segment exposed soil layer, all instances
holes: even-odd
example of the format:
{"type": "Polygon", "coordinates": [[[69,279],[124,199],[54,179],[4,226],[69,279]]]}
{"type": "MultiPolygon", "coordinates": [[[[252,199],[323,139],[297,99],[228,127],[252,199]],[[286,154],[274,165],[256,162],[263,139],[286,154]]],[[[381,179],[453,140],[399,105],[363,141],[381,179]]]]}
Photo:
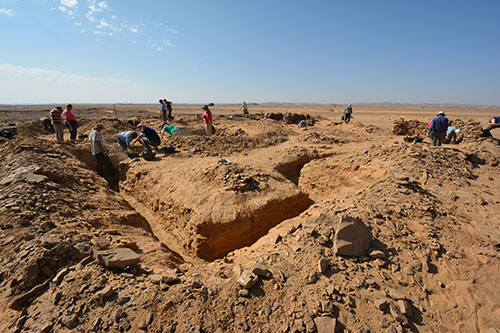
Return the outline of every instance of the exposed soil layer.
{"type": "MultiPolygon", "coordinates": [[[[17,123],[18,135],[12,140],[0,138],[0,331],[10,332],[143,332],[315,332],[323,325],[335,332],[403,332],[432,331],[487,332],[500,327],[500,287],[495,278],[500,270],[500,187],[500,144],[496,138],[480,138],[480,123],[453,119],[463,131],[461,144],[432,148],[427,137],[423,143],[408,143],[384,129],[360,123],[356,113],[352,124],[340,124],[337,115],[316,117],[315,125],[304,129],[253,114],[251,118],[234,117],[229,108],[223,118],[215,113],[216,136],[204,137],[201,121],[195,113],[174,116],[183,136],[165,139],[161,147],[175,146],[175,153],[159,153],[154,161],[128,157],[117,149],[116,132],[132,129],[125,116],[98,109],[85,111],[80,130],[87,135],[97,120],[105,125],[104,140],[120,176],[119,192],[111,190],[108,183],[94,171],[95,165],[86,139],[57,144],[53,134],[44,133],[36,123],[14,118],[3,121],[17,123]],[[340,217],[362,222],[372,234],[369,246],[360,257],[342,257],[335,246],[340,217]],[[128,248],[141,258],[138,264],[116,268],[128,258],[118,258],[112,267],[99,259],[98,251],[128,248]]],[[[158,130],[161,123],[157,116],[147,111],[134,115],[158,130]]],[[[287,109],[269,109],[261,112],[287,113],[287,109]]],[[[34,111],[24,116],[40,115],[34,111]]]]}

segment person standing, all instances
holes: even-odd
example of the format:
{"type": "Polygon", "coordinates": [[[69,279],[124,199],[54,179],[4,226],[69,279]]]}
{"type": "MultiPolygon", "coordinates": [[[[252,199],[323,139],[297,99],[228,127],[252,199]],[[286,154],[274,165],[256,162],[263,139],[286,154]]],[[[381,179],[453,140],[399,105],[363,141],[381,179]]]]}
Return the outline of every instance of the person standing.
{"type": "Polygon", "coordinates": [[[105,127],[99,123],[95,125],[94,130],[89,134],[89,138],[91,150],[92,155],[94,155],[96,159],[97,166],[97,170],[100,175],[105,178],[113,179],[115,176],[115,171],[111,161],[108,155],[107,150],[103,144],[102,131],[105,127]]]}
{"type": "Polygon", "coordinates": [[[345,110],[344,113],[344,121],[347,123],[349,123],[351,118],[352,110],[352,104],[349,104],[345,110]]]}
{"type": "Polygon", "coordinates": [[[201,108],[204,110],[204,113],[202,117],[203,118],[204,126],[207,136],[211,136],[212,134],[212,114],[207,105],[206,105],[201,108]]]}
{"type": "Polygon", "coordinates": [[[151,151],[151,146],[152,146],[157,150],[158,150],[158,146],[161,144],[161,140],[157,133],[154,129],[148,127],[143,123],[137,124],[137,128],[140,129],[141,133],[138,137],[134,139],[131,143],[132,144],[140,140],[141,140],[146,151],[151,151]]]}
{"type": "Polygon", "coordinates": [[[64,119],[65,119],[65,123],[67,127],[70,132],[70,140],[75,140],[77,136],[77,130],[78,124],[76,116],[72,113],[72,108],[74,107],[70,104],[67,104],[65,109],[62,114],[64,119]]]}
{"type": "Polygon", "coordinates": [[[64,128],[62,114],[63,111],[61,107],[56,107],[58,108],[53,108],[50,112],[51,123],[52,123],[56,136],[57,141],[59,142],[63,142],[64,140],[64,128]]]}
{"type": "Polygon", "coordinates": [[[122,151],[126,153],[128,148],[133,140],[134,139],[138,136],[136,132],[131,130],[127,131],[125,131],[118,134],[117,136],[117,140],[119,144],[122,151]]]}
{"type": "Polygon", "coordinates": [[[244,100],[243,102],[240,107],[241,107],[243,115],[243,117],[248,117],[249,115],[247,103],[244,100]]]}
{"type": "Polygon", "coordinates": [[[431,146],[441,146],[443,141],[445,137],[448,126],[449,121],[446,117],[445,112],[441,110],[437,115],[432,121],[429,131],[429,135],[431,139],[431,146]]]}
{"type": "Polygon", "coordinates": [[[159,99],[160,107],[160,116],[165,122],[167,119],[167,110],[165,100],[159,99]]]}
{"type": "MultiPolygon", "coordinates": [[[[172,102],[167,100],[168,99],[165,99],[163,100],[166,106],[167,114],[167,118],[169,122],[174,120],[174,117],[172,115],[172,102]]],[[[165,119],[164,122],[166,121],[165,119]]]]}

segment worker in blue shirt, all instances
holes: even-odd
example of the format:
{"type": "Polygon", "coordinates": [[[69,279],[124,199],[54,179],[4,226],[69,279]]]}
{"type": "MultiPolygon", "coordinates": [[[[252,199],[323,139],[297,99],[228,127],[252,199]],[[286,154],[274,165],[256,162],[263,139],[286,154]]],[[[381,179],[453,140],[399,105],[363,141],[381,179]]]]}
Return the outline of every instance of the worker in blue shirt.
{"type": "Polygon", "coordinates": [[[442,143],[445,137],[448,126],[449,121],[446,117],[445,112],[441,110],[438,113],[436,117],[432,120],[431,125],[429,129],[429,135],[431,139],[431,146],[441,146],[442,143]]]}

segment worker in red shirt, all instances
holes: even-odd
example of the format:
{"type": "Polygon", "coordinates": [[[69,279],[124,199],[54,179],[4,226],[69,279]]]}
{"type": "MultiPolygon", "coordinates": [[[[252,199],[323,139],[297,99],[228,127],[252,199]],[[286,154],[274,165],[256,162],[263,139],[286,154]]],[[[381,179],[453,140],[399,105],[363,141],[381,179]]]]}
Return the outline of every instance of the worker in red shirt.
{"type": "Polygon", "coordinates": [[[201,108],[204,110],[203,119],[205,129],[207,136],[211,136],[213,134],[212,115],[212,114],[207,105],[206,105],[201,108]]]}

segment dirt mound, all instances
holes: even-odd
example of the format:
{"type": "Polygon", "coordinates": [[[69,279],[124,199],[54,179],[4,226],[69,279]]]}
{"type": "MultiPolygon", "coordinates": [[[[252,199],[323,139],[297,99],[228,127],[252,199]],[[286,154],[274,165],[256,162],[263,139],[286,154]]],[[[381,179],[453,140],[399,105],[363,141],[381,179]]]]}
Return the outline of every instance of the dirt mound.
{"type": "Polygon", "coordinates": [[[223,256],[234,249],[252,244],[272,227],[286,219],[297,215],[308,207],[308,196],[299,190],[280,175],[255,170],[248,166],[235,164],[219,165],[216,158],[201,158],[196,164],[179,158],[172,166],[172,161],[160,162],[155,165],[132,164],[128,169],[126,179],[120,186],[123,190],[153,210],[163,221],[159,227],[178,237],[178,241],[186,251],[206,260],[212,260],[223,256]],[[161,175],[156,171],[167,167],[169,172],[161,175]]]}
{"type": "Polygon", "coordinates": [[[426,137],[428,132],[428,125],[423,122],[415,120],[404,120],[402,117],[398,120],[394,121],[392,132],[395,135],[400,135],[417,136],[426,137]]]}

